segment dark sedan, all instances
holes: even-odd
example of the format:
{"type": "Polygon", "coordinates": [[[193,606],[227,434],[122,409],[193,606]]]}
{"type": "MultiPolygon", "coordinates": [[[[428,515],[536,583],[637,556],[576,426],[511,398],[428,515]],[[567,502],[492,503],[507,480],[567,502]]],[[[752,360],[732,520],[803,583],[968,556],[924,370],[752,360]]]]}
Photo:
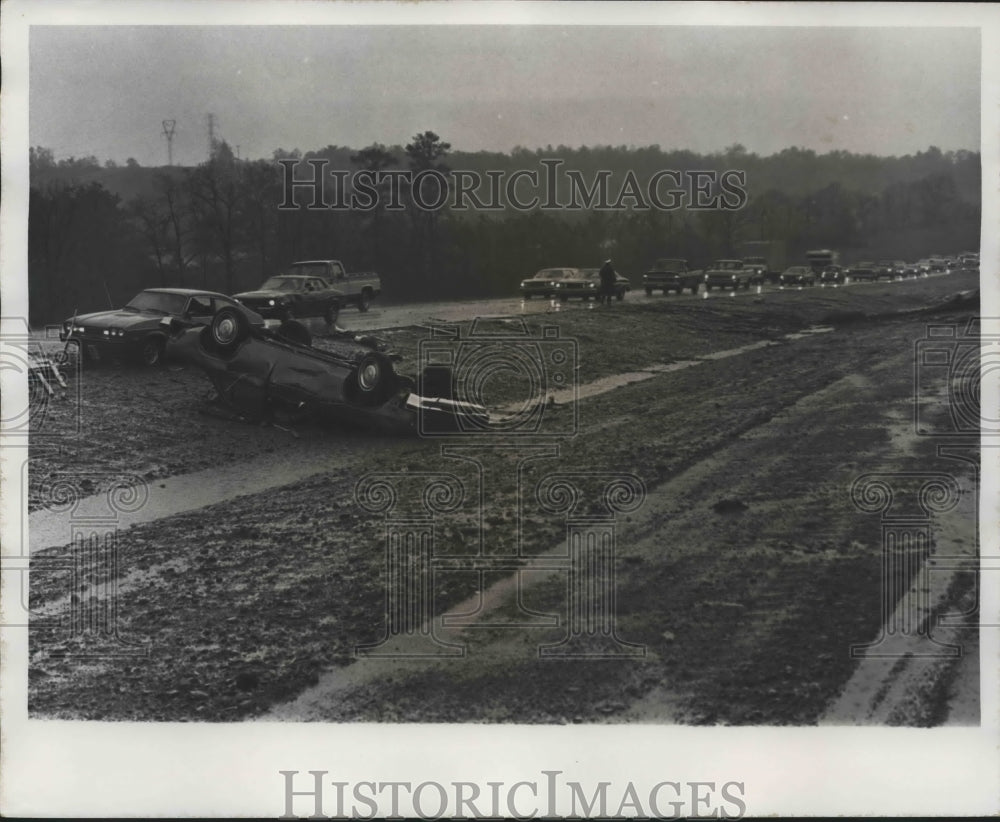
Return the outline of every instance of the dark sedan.
{"type": "Polygon", "coordinates": [[[820,271],[819,280],[822,285],[839,285],[844,283],[846,279],[846,273],[845,269],[838,265],[830,265],[825,267],[820,271]]]}
{"type": "Polygon", "coordinates": [[[234,299],[264,317],[282,320],[312,318],[323,318],[329,326],[334,326],[338,317],[343,296],[342,292],[333,288],[322,278],[302,275],[280,275],[269,278],[258,290],[234,295],[234,299]]]}
{"type": "Polygon", "coordinates": [[[78,315],[64,321],[59,338],[66,343],[78,345],[84,362],[92,362],[104,359],[134,359],[148,366],[155,366],[163,363],[166,335],[162,320],[181,319],[192,325],[208,325],[217,311],[226,306],[241,312],[248,324],[263,325],[263,319],[253,312],[239,306],[230,298],[215,292],[175,288],[155,288],[142,291],[122,309],[78,315]]]}
{"type": "MultiPolygon", "coordinates": [[[[554,293],[559,300],[565,301],[571,298],[579,298],[585,300],[597,299],[600,295],[601,289],[601,283],[599,269],[593,268],[586,269],[575,269],[573,275],[556,281],[554,293]]],[[[630,290],[629,280],[616,272],[616,279],[614,287],[614,295],[618,301],[623,300],[626,292],[630,290]]]]}
{"type": "Polygon", "coordinates": [[[578,273],[576,269],[566,268],[547,268],[539,271],[530,278],[521,281],[520,286],[521,294],[524,299],[530,299],[535,296],[543,298],[550,298],[555,296],[555,283],[578,273]]]}
{"type": "Polygon", "coordinates": [[[802,286],[807,285],[811,286],[816,284],[816,274],[809,266],[793,266],[786,269],[780,276],[780,283],[781,287],[795,285],[802,286]]]}
{"type": "Polygon", "coordinates": [[[875,282],[878,278],[878,273],[873,263],[867,262],[860,262],[848,268],[847,275],[850,281],[857,282],[875,282]]]}

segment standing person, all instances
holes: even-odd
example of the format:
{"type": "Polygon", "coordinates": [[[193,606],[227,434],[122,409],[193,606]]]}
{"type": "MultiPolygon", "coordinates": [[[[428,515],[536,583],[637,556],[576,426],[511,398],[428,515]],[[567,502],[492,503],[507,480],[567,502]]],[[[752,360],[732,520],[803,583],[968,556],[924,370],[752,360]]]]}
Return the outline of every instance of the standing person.
{"type": "Polygon", "coordinates": [[[611,259],[607,259],[604,263],[599,273],[600,281],[600,300],[602,304],[607,303],[609,306],[614,296],[614,288],[617,276],[616,272],[612,264],[611,259]]]}

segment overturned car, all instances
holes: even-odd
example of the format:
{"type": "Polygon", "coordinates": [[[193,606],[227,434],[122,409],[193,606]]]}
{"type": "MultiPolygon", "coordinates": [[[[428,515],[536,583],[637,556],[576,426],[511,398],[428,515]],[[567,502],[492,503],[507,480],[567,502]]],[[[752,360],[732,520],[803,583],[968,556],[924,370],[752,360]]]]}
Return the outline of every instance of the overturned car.
{"type": "MultiPolygon", "coordinates": [[[[373,428],[388,433],[412,433],[430,430],[450,431],[471,420],[488,428],[489,413],[485,407],[452,399],[446,390],[438,390],[438,396],[421,396],[417,389],[417,380],[397,373],[393,364],[402,358],[389,352],[378,340],[338,330],[326,351],[313,346],[307,328],[293,319],[276,326],[242,307],[224,307],[215,314],[209,326],[199,327],[175,318],[163,320],[168,329],[170,356],[202,368],[215,388],[218,403],[239,415],[270,422],[280,415],[297,419],[311,418],[373,428]]],[[[440,374],[423,374],[419,382],[430,389],[441,385],[440,374]]]]}

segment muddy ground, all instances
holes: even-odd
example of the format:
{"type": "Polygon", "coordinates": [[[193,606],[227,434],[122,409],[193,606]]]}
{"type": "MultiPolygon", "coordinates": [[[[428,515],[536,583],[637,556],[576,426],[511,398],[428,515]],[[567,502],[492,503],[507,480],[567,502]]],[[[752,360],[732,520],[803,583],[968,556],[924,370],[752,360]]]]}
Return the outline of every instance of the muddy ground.
{"type": "MultiPolygon", "coordinates": [[[[975,481],[972,464],[939,454],[940,439],[914,434],[914,348],[931,323],[964,326],[979,309],[946,297],[978,286],[973,274],[923,280],[697,300],[644,300],[525,318],[533,333],[546,323],[577,343],[581,388],[622,372],[642,372],[642,379],[548,409],[558,428],[577,432],[557,439],[558,454],[525,462],[529,444],[483,451],[485,508],[476,508],[480,484],[472,463],[442,453],[442,443],[306,423],[289,430],[219,419],[203,412],[209,382],[191,368],[174,366],[155,372],[106,365],[78,375],[79,394],[53,400],[30,452],[30,504],[41,534],[46,479],[70,471],[85,495],[100,492],[121,472],[143,477],[152,495],[189,484],[183,503],[118,533],[116,643],[91,632],[41,627],[41,619],[71,614],[93,591],[69,591],[70,570],[56,568],[73,550],[52,540],[32,541],[36,566],[54,569],[33,574],[29,710],[36,717],[167,720],[309,719],[338,721],[671,722],[706,724],[978,723],[974,630],[959,625],[947,637],[968,651],[963,657],[919,656],[928,639],[920,635],[883,669],[851,657],[850,646],[875,640],[882,626],[882,520],[851,503],[850,488],[866,472],[942,472],[955,475],[964,504],[929,523],[936,550],[949,556],[976,551],[975,481]],[[468,500],[435,519],[431,625],[422,625],[438,638],[437,658],[358,657],[356,646],[378,643],[386,633],[386,518],[357,504],[354,486],[369,473],[448,471],[468,490],[468,500]],[[594,475],[633,474],[645,485],[645,502],[615,518],[614,635],[590,632],[575,647],[592,656],[562,659],[538,648],[560,645],[570,628],[565,515],[543,510],[527,489],[551,472],[582,474],[591,516],[603,513],[594,475]],[[471,552],[492,559],[515,552],[520,534],[520,557],[503,570],[473,571],[471,552]],[[241,495],[239,485],[281,464],[276,486],[241,495]],[[476,612],[481,590],[489,590],[481,610],[462,627],[442,624],[441,615],[476,612]]],[[[959,570],[933,579],[935,614],[973,609],[970,574],[959,570]]],[[[943,374],[921,375],[922,419],[947,426],[943,374]]],[[[425,328],[409,326],[379,332],[412,364],[425,328]]],[[[515,382],[496,384],[496,400],[517,399],[515,382]]],[[[919,568],[905,581],[924,586],[919,568]]]]}

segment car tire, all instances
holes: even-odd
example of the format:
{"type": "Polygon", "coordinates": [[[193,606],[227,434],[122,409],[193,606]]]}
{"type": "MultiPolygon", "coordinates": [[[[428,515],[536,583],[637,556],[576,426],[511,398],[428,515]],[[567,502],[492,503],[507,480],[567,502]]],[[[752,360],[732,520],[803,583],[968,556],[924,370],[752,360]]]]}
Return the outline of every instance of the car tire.
{"type": "Polygon", "coordinates": [[[699,285],[695,285],[691,287],[691,290],[692,294],[697,295],[699,291],[699,285]]]}
{"type": "Polygon", "coordinates": [[[654,289],[646,287],[648,288],[645,288],[645,292],[646,296],[652,296],[653,292],[653,290],[654,289]]]}
{"type": "Polygon", "coordinates": [[[526,301],[531,299],[531,295],[526,293],[522,293],[522,299],[526,301]]]}
{"type": "Polygon", "coordinates": [[[358,303],[358,308],[360,312],[367,312],[370,307],[372,295],[370,289],[366,288],[362,290],[358,303]]]}
{"type": "Polygon", "coordinates": [[[210,327],[210,337],[214,346],[222,352],[229,352],[235,350],[249,335],[250,331],[249,324],[244,314],[234,307],[226,306],[221,309],[214,315],[210,327]]]}
{"type": "Polygon", "coordinates": [[[286,322],[291,320],[295,320],[296,318],[295,310],[292,306],[288,306],[281,311],[280,318],[282,322],[286,322]]]}
{"type": "Polygon", "coordinates": [[[163,365],[165,354],[165,339],[156,335],[145,338],[141,343],[139,353],[141,363],[147,367],[158,367],[163,365]]]}
{"type": "Polygon", "coordinates": [[[359,403],[366,406],[377,406],[385,402],[396,390],[398,386],[398,380],[390,360],[383,354],[376,352],[371,352],[362,357],[350,379],[351,391],[359,403]]]}
{"type": "Polygon", "coordinates": [[[616,297],[617,301],[623,301],[624,299],[625,293],[623,292],[617,292],[616,297]]]}

